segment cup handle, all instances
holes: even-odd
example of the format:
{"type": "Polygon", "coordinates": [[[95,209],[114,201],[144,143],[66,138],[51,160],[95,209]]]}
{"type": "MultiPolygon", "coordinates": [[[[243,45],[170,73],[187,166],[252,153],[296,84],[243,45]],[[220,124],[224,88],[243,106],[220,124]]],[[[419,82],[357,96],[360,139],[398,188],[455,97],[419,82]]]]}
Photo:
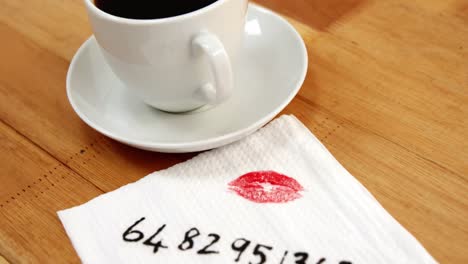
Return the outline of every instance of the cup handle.
{"type": "Polygon", "coordinates": [[[204,84],[197,92],[197,97],[202,97],[204,101],[207,101],[214,104],[218,104],[226,100],[231,95],[233,88],[233,73],[230,59],[221,41],[214,35],[208,32],[204,32],[197,35],[192,41],[192,45],[195,55],[203,54],[207,56],[214,78],[214,85],[210,83],[204,84]]]}

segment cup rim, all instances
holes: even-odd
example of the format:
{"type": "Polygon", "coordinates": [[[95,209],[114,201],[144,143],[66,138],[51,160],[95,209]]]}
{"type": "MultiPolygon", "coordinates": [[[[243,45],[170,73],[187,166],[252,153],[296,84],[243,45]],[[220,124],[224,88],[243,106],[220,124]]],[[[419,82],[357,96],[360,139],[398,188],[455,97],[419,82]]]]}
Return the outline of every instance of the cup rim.
{"type": "Polygon", "coordinates": [[[103,19],[109,20],[117,23],[126,24],[139,25],[158,24],[167,23],[176,21],[180,21],[196,17],[210,10],[214,9],[218,7],[228,0],[218,0],[204,7],[191,12],[179,15],[168,17],[163,18],[147,19],[136,19],[120,17],[106,12],[100,9],[95,5],[93,0],[84,0],[86,6],[89,11],[92,12],[98,16],[103,19]]]}

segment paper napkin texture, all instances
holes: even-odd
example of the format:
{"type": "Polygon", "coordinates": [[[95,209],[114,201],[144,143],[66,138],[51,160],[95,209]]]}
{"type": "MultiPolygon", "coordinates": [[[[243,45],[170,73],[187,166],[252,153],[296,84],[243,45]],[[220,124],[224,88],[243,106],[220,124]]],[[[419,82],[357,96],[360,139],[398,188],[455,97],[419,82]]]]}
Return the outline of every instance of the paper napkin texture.
{"type": "MultiPolygon", "coordinates": [[[[262,129],[242,140],[224,147],[203,153],[188,161],[165,170],[153,173],[134,183],[98,197],[80,206],[57,212],[79,256],[84,263],[273,263],[277,264],[298,263],[342,263],[436,263],[416,239],[399,224],[352,175],[347,172],[309,130],[293,116],[281,116],[262,129]],[[303,187],[294,200],[280,203],[258,203],[239,195],[229,184],[241,176],[252,172],[274,173],[290,177],[303,187]]],[[[272,189],[268,184],[263,184],[266,192],[272,189]]]]}

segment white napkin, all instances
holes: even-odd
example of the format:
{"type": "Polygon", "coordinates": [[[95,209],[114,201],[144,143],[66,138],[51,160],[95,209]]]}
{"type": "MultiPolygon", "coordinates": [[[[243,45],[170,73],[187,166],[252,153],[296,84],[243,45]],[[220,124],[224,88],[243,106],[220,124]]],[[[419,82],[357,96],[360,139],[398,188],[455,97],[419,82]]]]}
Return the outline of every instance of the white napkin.
{"type": "Polygon", "coordinates": [[[98,197],[80,206],[57,212],[81,260],[85,263],[270,263],[278,264],[299,263],[319,264],[372,263],[436,263],[416,239],[399,224],[352,175],[347,172],[308,129],[293,116],[282,116],[257,132],[240,141],[224,147],[203,153],[188,161],[165,170],[153,173],[134,183],[98,197]],[[233,181],[246,174],[250,174],[236,181],[242,186],[233,186],[233,181]]]}

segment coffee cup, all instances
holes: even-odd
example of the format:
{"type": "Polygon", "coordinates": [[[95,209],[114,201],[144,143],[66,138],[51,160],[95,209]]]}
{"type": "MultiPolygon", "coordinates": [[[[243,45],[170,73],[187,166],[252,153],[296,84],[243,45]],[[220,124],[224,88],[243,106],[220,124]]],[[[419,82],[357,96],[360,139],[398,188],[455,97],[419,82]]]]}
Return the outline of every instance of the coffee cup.
{"type": "Polygon", "coordinates": [[[146,1],[153,4],[140,4],[145,1],[112,0],[84,0],[93,32],[104,58],[109,67],[128,90],[147,104],[161,110],[171,112],[183,112],[193,110],[207,104],[219,104],[229,98],[234,88],[234,77],[241,46],[248,0],[210,0],[146,1]],[[169,8],[163,2],[168,2],[169,8]],[[116,5],[111,3],[121,3],[116,5]]]}

